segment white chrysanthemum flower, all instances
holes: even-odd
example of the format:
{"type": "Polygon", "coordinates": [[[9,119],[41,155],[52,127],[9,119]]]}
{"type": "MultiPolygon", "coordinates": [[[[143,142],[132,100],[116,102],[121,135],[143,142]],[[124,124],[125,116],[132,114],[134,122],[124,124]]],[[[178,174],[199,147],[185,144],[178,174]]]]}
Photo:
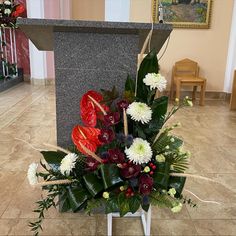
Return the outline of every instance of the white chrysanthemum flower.
{"type": "Polygon", "coordinates": [[[11,5],[12,4],[11,1],[7,0],[5,2],[4,0],[4,5],[11,5]]]}
{"type": "Polygon", "coordinates": [[[164,76],[162,76],[159,72],[158,74],[154,73],[148,73],[143,80],[143,83],[144,81],[145,85],[150,86],[151,91],[153,89],[157,89],[161,92],[165,90],[167,85],[167,81],[164,76]]]}
{"type": "Polygon", "coordinates": [[[60,172],[64,175],[69,175],[72,169],[75,167],[76,161],[78,157],[75,153],[72,153],[68,154],[62,159],[60,167],[60,172]]]}
{"type": "Polygon", "coordinates": [[[132,102],[128,107],[126,111],[127,114],[130,115],[132,120],[139,121],[143,124],[147,123],[151,120],[152,116],[152,111],[150,107],[147,104],[139,102],[132,102]]]}
{"type": "Polygon", "coordinates": [[[152,150],[150,145],[147,141],[140,138],[135,138],[133,141],[132,145],[128,148],[125,149],[125,152],[127,156],[127,158],[137,164],[140,164],[147,163],[151,160],[152,154],[152,150]]]}
{"type": "Polygon", "coordinates": [[[27,176],[28,180],[30,184],[30,185],[34,185],[38,183],[38,179],[36,173],[37,175],[37,171],[38,165],[37,163],[33,163],[31,164],[30,164],[28,169],[27,176]]]}
{"type": "Polygon", "coordinates": [[[183,205],[181,204],[183,203],[178,203],[178,205],[177,205],[172,208],[171,207],[171,211],[174,213],[177,213],[181,211],[183,205]]]}
{"type": "Polygon", "coordinates": [[[11,14],[11,10],[9,9],[5,9],[4,12],[4,14],[9,15],[11,14]]]}

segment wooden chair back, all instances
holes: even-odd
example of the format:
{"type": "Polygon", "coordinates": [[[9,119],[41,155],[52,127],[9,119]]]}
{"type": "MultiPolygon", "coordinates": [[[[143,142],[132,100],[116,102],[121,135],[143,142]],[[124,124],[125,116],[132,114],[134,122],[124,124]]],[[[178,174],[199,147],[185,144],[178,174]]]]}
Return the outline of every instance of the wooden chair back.
{"type": "Polygon", "coordinates": [[[198,63],[187,58],[186,59],[176,62],[173,68],[172,75],[174,78],[175,76],[182,77],[198,77],[199,75],[199,68],[198,63]]]}

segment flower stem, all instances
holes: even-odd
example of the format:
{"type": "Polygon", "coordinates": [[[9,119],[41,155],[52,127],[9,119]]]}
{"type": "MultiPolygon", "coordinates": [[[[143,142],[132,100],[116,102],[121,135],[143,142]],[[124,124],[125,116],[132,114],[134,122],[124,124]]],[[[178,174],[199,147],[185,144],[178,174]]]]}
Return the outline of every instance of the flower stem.
{"type": "Polygon", "coordinates": [[[93,98],[89,95],[88,94],[89,99],[99,108],[104,115],[108,115],[107,114],[103,107],[93,98]]]}
{"type": "Polygon", "coordinates": [[[124,107],[123,109],[123,114],[124,128],[124,134],[127,138],[128,134],[128,128],[127,115],[124,107]]]}
{"type": "Polygon", "coordinates": [[[80,142],[79,142],[81,147],[85,152],[96,160],[101,163],[103,163],[102,159],[93,152],[90,150],[80,142]]]}

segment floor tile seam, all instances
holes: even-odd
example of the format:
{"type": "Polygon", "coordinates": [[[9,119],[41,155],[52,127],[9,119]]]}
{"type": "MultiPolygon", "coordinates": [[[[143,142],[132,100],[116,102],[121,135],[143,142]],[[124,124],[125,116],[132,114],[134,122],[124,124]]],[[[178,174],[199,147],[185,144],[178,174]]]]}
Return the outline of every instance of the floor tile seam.
{"type": "MultiPolygon", "coordinates": [[[[20,101],[22,101],[27,95],[27,97],[31,95],[29,94],[32,94],[39,90],[41,88],[33,87],[33,90],[31,86],[31,90],[26,92],[27,93],[22,95],[24,96],[21,98],[20,99],[18,102],[13,105],[14,106],[15,105],[20,101]]],[[[23,84],[18,88],[23,87],[24,89],[24,84],[23,84]]],[[[15,92],[14,90],[11,90],[14,91],[15,94],[17,91],[15,92]]],[[[11,91],[5,91],[7,92],[11,92],[11,91]]],[[[1,99],[6,99],[4,97],[1,99]]],[[[2,95],[1,92],[0,95],[2,95]]],[[[0,116],[2,115],[1,113],[0,116]]]]}
{"type": "Polygon", "coordinates": [[[25,100],[31,96],[33,96],[33,94],[39,92],[37,91],[41,89],[39,88],[36,89],[36,90],[32,92],[28,92],[28,94],[23,97],[19,100],[13,105],[12,105],[10,109],[5,112],[4,111],[1,115],[0,113],[0,119],[3,115],[4,116],[10,112],[11,112],[12,109],[19,105],[19,103],[20,103],[24,100],[25,100]]]}
{"type": "MultiPolygon", "coordinates": [[[[221,219],[203,218],[199,219],[199,218],[197,219],[154,219],[157,221],[192,221],[211,221],[236,221],[236,218],[225,219],[221,219]]],[[[48,220],[77,220],[81,218],[88,218],[85,216],[86,217],[80,216],[79,217],[73,218],[62,217],[50,218],[46,217],[43,219],[48,220]]],[[[33,218],[26,217],[22,217],[10,218],[2,217],[1,216],[0,221],[3,220],[32,220],[37,219],[37,217],[33,218]]],[[[126,218],[114,218],[117,219],[122,220],[126,218]]],[[[90,218],[95,220],[96,220],[95,217],[92,217],[90,218]]]]}
{"type": "Polygon", "coordinates": [[[44,90],[40,95],[39,94],[37,98],[36,98],[28,105],[19,113],[18,114],[18,115],[7,123],[7,124],[0,126],[0,130],[4,128],[10,127],[8,126],[10,125],[16,120],[23,115],[25,111],[30,107],[45,94],[44,90]]]}

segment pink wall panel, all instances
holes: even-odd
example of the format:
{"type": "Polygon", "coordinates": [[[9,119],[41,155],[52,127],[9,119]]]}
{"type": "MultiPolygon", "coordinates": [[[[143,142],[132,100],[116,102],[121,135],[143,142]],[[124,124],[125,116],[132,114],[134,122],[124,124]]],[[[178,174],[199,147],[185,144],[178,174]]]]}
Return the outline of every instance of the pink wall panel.
{"type": "MultiPolygon", "coordinates": [[[[30,75],[30,68],[29,51],[29,44],[28,40],[24,34],[18,29],[16,33],[17,54],[18,60],[18,67],[19,67],[23,68],[25,76],[26,75],[30,75]]],[[[26,9],[26,0],[18,0],[15,2],[23,4],[25,7],[26,9]]],[[[25,17],[27,17],[27,14],[25,14],[25,17]]]]}

